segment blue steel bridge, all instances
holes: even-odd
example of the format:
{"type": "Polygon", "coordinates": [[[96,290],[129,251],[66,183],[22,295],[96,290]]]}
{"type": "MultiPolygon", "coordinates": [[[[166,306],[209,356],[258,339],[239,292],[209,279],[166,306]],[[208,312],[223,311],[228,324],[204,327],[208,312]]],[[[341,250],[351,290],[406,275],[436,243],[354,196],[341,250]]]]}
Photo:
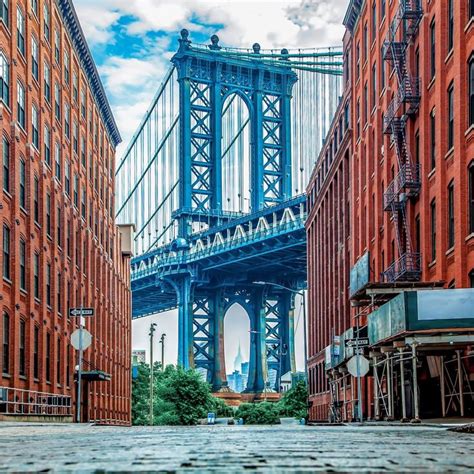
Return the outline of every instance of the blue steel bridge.
{"type": "Polygon", "coordinates": [[[209,45],[192,44],[187,30],[182,30],[178,50],[171,60],[172,64],[116,171],[117,222],[136,224],[132,265],[132,297],[133,319],[174,309],[178,309],[178,363],[185,367],[197,367],[217,391],[226,389],[224,338],[224,320],[227,309],[238,303],[250,319],[250,359],[247,392],[259,393],[271,379],[279,390],[281,375],[295,369],[294,332],[295,292],[306,287],[305,187],[339,100],[342,70],[342,52],[340,48],[292,50],[262,50],[257,43],[249,50],[220,47],[218,36],[212,36],[209,45]]]}

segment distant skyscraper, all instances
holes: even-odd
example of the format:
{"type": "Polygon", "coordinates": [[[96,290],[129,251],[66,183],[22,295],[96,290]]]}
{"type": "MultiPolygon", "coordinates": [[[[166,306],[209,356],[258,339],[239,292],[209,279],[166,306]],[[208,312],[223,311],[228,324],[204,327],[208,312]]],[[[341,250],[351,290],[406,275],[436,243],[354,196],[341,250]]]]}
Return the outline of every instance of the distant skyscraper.
{"type": "Polygon", "coordinates": [[[238,352],[236,357],[234,361],[234,371],[240,371],[243,361],[243,357],[241,351],[241,347],[240,342],[239,340],[238,352]]]}

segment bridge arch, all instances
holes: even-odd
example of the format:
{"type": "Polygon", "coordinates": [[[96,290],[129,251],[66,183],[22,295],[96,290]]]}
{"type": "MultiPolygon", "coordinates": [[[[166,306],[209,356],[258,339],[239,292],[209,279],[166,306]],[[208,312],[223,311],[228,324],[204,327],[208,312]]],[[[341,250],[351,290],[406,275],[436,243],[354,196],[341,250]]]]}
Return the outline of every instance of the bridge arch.
{"type": "Polygon", "coordinates": [[[252,111],[252,105],[247,96],[237,89],[232,89],[222,98],[222,125],[221,168],[222,210],[231,212],[246,213],[250,212],[252,192],[251,181],[252,170],[255,166],[252,162],[251,135],[252,111]]]}

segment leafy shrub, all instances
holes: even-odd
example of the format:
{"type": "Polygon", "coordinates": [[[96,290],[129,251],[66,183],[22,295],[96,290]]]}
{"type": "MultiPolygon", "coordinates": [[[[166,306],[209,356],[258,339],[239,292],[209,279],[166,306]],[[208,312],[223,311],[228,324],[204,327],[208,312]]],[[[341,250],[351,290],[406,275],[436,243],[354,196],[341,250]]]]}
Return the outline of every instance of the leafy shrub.
{"type": "Polygon", "coordinates": [[[296,385],[286,392],[284,394],[282,398],[278,403],[278,408],[281,416],[300,418],[304,418],[307,416],[308,396],[308,392],[306,382],[300,380],[296,385]]]}
{"type": "Polygon", "coordinates": [[[217,418],[218,417],[233,417],[234,415],[234,409],[231,407],[225,404],[224,400],[220,398],[216,397],[212,397],[212,406],[210,407],[210,411],[215,413],[217,418]]]}
{"type": "Polygon", "coordinates": [[[269,402],[261,402],[259,403],[245,403],[240,405],[236,413],[236,418],[242,418],[245,424],[280,424],[280,417],[277,404],[269,402]]]}

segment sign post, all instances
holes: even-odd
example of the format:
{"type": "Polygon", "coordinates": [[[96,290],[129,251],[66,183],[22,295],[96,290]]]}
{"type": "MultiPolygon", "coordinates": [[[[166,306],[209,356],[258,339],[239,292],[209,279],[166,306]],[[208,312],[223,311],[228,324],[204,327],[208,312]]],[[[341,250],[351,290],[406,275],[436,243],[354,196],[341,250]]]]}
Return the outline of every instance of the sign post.
{"type": "Polygon", "coordinates": [[[91,345],[92,337],[90,333],[84,328],[85,317],[90,317],[94,316],[94,308],[85,308],[82,307],[78,308],[70,308],[69,313],[70,317],[80,317],[79,327],[71,336],[71,342],[74,348],[79,351],[78,370],[78,383],[77,400],[76,421],[80,424],[81,418],[81,403],[82,367],[83,351],[91,345]]]}

